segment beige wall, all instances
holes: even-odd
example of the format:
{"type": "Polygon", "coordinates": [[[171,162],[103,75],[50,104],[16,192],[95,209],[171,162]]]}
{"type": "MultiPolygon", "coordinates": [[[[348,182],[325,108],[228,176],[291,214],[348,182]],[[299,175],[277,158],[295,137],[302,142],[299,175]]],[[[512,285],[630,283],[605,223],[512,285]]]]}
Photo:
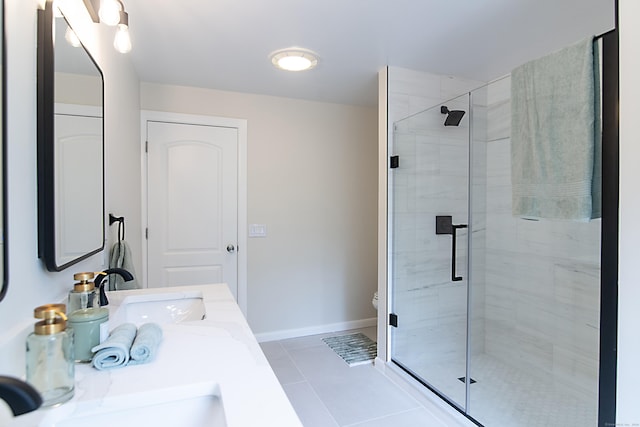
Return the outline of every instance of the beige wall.
{"type": "MultiPolygon", "coordinates": [[[[32,318],[33,308],[41,304],[64,301],[72,285],[74,272],[103,269],[103,255],[99,254],[60,273],[46,272],[37,254],[36,85],[36,68],[37,0],[21,0],[5,2],[6,11],[7,93],[7,156],[9,284],[8,293],[0,305],[0,323],[3,327],[0,333],[0,374],[24,375],[24,340],[36,320],[32,318]]],[[[107,209],[133,218],[126,232],[139,233],[139,174],[124,182],[112,171],[124,168],[138,171],[140,166],[139,144],[138,83],[136,74],[127,56],[117,53],[112,46],[113,29],[87,23],[87,16],[69,8],[66,12],[80,37],[92,52],[105,75],[105,138],[107,171],[106,182],[107,191],[106,202],[107,209]]],[[[139,254],[139,243],[135,250],[139,254]]]]}
{"type": "Polygon", "coordinates": [[[246,119],[248,124],[248,223],[267,224],[267,238],[248,238],[248,319],[253,331],[265,340],[323,330],[337,324],[347,326],[376,317],[371,301],[376,285],[377,109],[315,102],[267,96],[141,83],[141,106],[143,110],[151,110],[246,119]]]}

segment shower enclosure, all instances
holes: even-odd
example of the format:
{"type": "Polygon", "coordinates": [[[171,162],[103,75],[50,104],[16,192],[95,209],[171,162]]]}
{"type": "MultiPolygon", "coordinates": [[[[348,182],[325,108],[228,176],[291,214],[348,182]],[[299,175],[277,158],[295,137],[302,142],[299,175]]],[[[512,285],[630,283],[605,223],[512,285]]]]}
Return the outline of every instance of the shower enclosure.
{"type": "Polygon", "coordinates": [[[510,76],[394,123],[389,193],[391,312],[391,360],[480,425],[491,426],[593,426],[597,425],[599,348],[601,219],[584,222],[521,219],[511,215],[510,76]]]}

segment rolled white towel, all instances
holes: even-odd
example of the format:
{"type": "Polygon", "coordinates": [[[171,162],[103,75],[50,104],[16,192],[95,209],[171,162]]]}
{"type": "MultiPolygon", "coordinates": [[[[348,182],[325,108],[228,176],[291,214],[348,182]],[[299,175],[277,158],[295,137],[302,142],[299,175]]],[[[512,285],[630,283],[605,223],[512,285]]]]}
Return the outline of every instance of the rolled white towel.
{"type": "Polygon", "coordinates": [[[142,325],[141,325],[130,349],[130,359],[129,364],[133,365],[138,364],[146,363],[150,361],[155,357],[156,351],[162,339],[162,329],[157,323],[147,323],[142,325]]]}
{"type": "Polygon", "coordinates": [[[109,369],[126,366],[129,362],[130,358],[130,349],[136,335],[137,329],[135,325],[131,323],[125,323],[115,328],[104,342],[92,348],[95,353],[92,360],[93,365],[96,369],[101,370],[109,369]]]}

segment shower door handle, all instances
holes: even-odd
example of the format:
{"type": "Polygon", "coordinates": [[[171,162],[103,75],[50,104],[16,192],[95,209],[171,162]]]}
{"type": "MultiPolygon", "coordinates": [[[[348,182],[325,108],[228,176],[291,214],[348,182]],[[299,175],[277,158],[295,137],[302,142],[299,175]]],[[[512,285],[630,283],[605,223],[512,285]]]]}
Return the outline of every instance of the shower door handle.
{"type": "Polygon", "coordinates": [[[456,247],[457,237],[456,233],[457,229],[462,229],[467,228],[467,224],[452,224],[452,260],[451,281],[460,281],[464,278],[456,275],[456,247]]]}
{"type": "Polygon", "coordinates": [[[456,281],[462,281],[462,276],[456,276],[456,250],[457,238],[456,233],[457,229],[462,229],[467,228],[467,224],[456,224],[458,225],[452,223],[452,216],[448,215],[437,215],[435,224],[436,228],[436,235],[448,234],[452,235],[452,259],[451,280],[455,282],[456,281]]]}

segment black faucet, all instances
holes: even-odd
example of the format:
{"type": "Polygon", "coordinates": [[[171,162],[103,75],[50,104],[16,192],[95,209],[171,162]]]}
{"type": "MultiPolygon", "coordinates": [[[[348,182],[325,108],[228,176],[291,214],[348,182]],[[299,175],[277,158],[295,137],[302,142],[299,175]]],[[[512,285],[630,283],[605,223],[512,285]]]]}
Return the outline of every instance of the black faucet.
{"type": "Polygon", "coordinates": [[[34,388],[29,384],[16,378],[5,376],[0,376],[0,398],[7,402],[12,411],[14,416],[21,415],[38,409],[42,403],[42,398],[35,388],[34,388]]]}
{"type": "Polygon", "coordinates": [[[98,273],[97,277],[94,281],[94,285],[99,288],[99,302],[100,306],[105,306],[109,304],[105,291],[104,286],[102,282],[107,275],[112,274],[117,274],[121,276],[125,281],[130,281],[134,279],[133,275],[128,271],[124,269],[120,268],[111,268],[98,273]]]}

